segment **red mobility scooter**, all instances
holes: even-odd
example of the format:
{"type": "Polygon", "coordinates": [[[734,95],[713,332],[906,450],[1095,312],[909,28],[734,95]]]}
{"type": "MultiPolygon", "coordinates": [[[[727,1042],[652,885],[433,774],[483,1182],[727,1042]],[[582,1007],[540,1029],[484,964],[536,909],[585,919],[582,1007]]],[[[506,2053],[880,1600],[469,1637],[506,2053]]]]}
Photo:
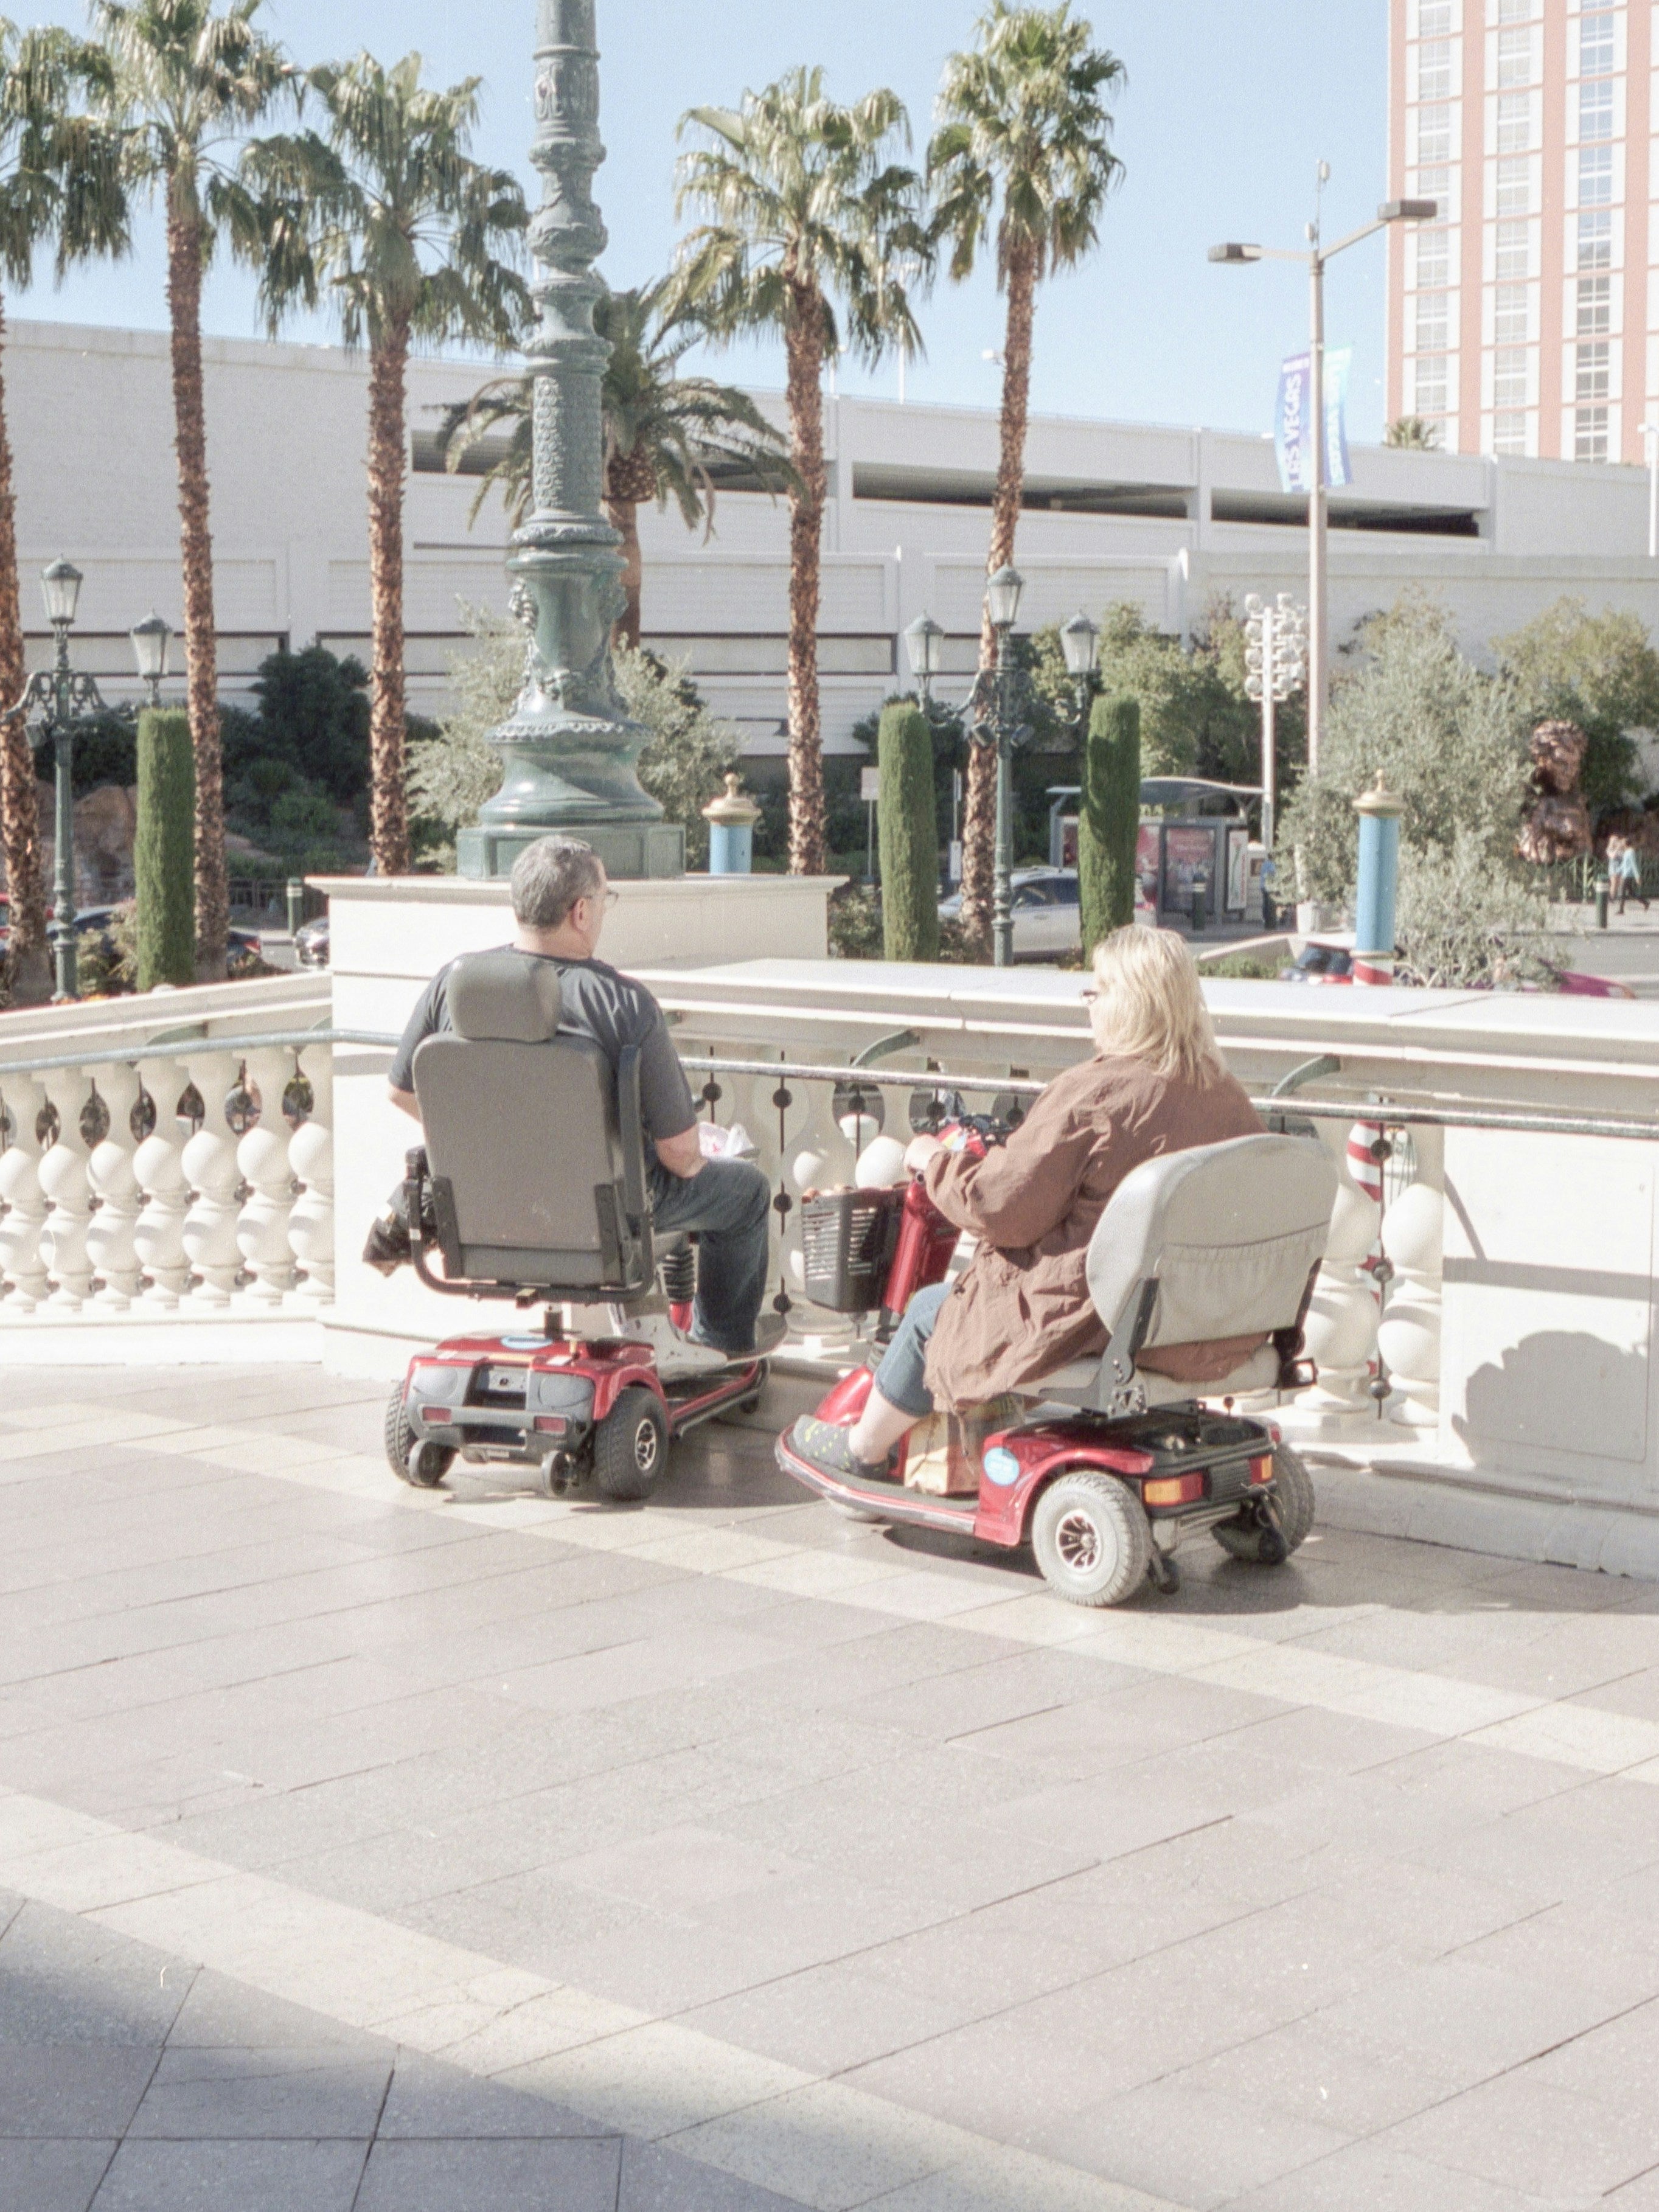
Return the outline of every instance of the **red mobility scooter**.
{"type": "MultiPolygon", "coordinates": [[[[1306,1538],[1315,1515],[1311,1480],[1273,1423],[1234,1410],[1240,1395],[1299,1389],[1315,1380],[1301,1335],[1335,1199],[1336,1171],[1316,1139],[1265,1133],[1149,1160],[1124,1177],[1102,1216],[1087,1254],[1088,1289],[1108,1338],[1106,1351],[1031,1383],[1030,1415],[986,1437],[966,1494],[925,1493],[906,1481],[907,1437],[884,1479],[863,1483],[831,1475],[794,1452],[787,1432],[776,1446],[781,1468],[857,1516],[950,1531],[1011,1550],[1030,1541],[1042,1575],[1057,1594],[1084,1606],[1119,1604],[1150,1579],[1166,1594],[1178,1586],[1174,1553],[1185,1534],[1206,1528],[1234,1558],[1279,1565],[1306,1538]],[[1267,1340],[1243,1367],[1196,1392],[1141,1364],[1145,1352],[1256,1334],[1267,1340]]],[[[816,1195],[803,1208],[806,1295],[842,1312],[879,1311],[878,1345],[893,1331],[915,1291],[945,1279],[959,1237],[915,1177],[904,1189],[863,1189],[816,1195]]],[[[873,1362],[845,1374],[817,1409],[819,1420],[853,1425],[872,1387],[873,1362]]],[[[940,1133],[959,1148],[1000,1140],[995,1124],[969,1117],[940,1133]]]]}
{"type": "Polygon", "coordinates": [[[386,1447],[392,1471],[415,1487],[436,1487],[455,1461],[532,1468],[550,1496],[587,1482],[613,1501],[646,1498],[663,1478],[672,1439],[719,1413],[757,1405],[769,1370],[762,1356],[731,1359],[689,1339],[696,1257],[685,1237],[654,1243],[648,1209],[637,1054],[625,1050],[615,1072],[597,1043],[558,1031],[560,991],[556,969],[489,952],[465,957],[452,969],[447,994],[453,1032],[428,1037],[415,1054],[414,1077],[426,1143],[408,1154],[405,1192],[415,1272],[428,1287],[448,1295],[511,1301],[527,1314],[517,1333],[459,1335],[415,1357],[386,1407],[386,1447]]]}

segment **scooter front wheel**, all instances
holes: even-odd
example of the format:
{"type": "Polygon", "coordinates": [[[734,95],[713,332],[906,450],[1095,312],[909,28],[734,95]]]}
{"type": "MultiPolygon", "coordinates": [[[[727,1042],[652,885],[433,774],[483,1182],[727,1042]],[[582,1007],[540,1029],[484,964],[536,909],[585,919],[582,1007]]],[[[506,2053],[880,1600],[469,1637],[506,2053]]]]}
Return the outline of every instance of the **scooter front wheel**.
{"type": "Polygon", "coordinates": [[[1146,1579],[1152,1554],[1151,1527],[1139,1499],[1118,1479],[1092,1473],[1079,1472],[1058,1477],[1040,1496],[1032,1520],[1032,1545],[1037,1565],[1052,1589],[1072,1602],[1093,1607],[1114,1606],[1136,1593],[1146,1579]]]}
{"type": "Polygon", "coordinates": [[[386,1405],[384,1425],[384,1443],[388,1464],[399,1480],[414,1487],[435,1487],[447,1472],[455,1456],[453,1450],[417,1437],[407,1417],[404,1383],[395,1385],[386,1405]]]}
{"type": "Polygon", "coordinates": [[[596,1489],[612,1502],[637,1502],[648,1497],[656,1486],[665,1467],[669,1439],[666,1419],[660,1402],[653,1391],[638,1385],[621,1391],[611,1412],[594,1432],[593,1471],[596,1489]]]}

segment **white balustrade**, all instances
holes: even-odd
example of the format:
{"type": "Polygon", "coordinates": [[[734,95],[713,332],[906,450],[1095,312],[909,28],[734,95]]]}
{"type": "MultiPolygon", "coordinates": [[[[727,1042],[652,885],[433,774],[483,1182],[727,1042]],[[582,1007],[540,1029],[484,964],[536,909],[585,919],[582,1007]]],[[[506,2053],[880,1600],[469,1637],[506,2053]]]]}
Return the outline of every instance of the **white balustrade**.
{"type": "Polygon", "coordinates": [[[94,1304],[100,1310],[125,1313],[141,1293],[141,1273],[136,1232],[143,1197],[135,1168],[131,1116],[141,1091],[137,1068],[117,1064],[100,1068],[88,1079],[85,1107],[90,1148],[86,1171],[94,1211],[86,1235],[88,1257],[98,1285],[94,1304]]]}
{"type": "Polygon", "coordinates": [[[1401,1426],[1434,1431],[1438,1424],[1444,1209],[1443,1171],[1444,1132],[1422,1127],[1413,1132],[1416,1162],[1415,1176],[1391,1202],[1382,1221],[1381,1243],[1393,1270],[1378,1333],[1378,1350],[1394,1388],[1389,1420],[1401,1426]]]}
{"type": "Polygon", "coordinates": [[[92,1269],[86,1241],[92,1218],[87,1170],[89,1152],[80,1127],[82,1110],[88,1097],[87,1078],[81,1069],[50,1071],[38,1079],[56,1121],[55,1133],[42,1152],[37,1171],[40,1189],[49,1209],[41,1239],[42,1254],[52,1286],[48,1304],[51,1310],[66,1316],[77,1315],[92,1293],[92,1269]]]}
{"type": "Polygon", "coordinates": [[[277,1048],[263,1048],[247,1054],[244,1078],[248,1098],[254,1103],[258,1116],[236,1146],[235,1161],[248,1193],[236,1223],[235,1236],[244,1267],[254,1279],[243,1295],[252,1306],[270,1310],[280,1308],[297,1280],[288,1227],[295,1200],[290,1162],[290,1131],[281,1108],[293,1064],[291,1055],[277,1048]]]}
{"type": "Polygon", "coordinates": [[[297,1191],[287,1224],[290,1247],[303,1274],[296,1297],[302,1307],[315,1309],[331,1304],[334,1296],[333,1123],[332,1056],[328,1046],[309,1046],[303,1050],[293,1083],[301,1099],[308,1088],[311,1103],[303,1120],[295,1127],[289,1146],[289,1168],[297,1191]]]}
{"type": "Polygon", "coordinates": [[[1305,1349],[1318,1370],[1318,1385],[1295,1401],[1292,1425],[1328,1425],[1358,1415],[1376,1413],[1370,1393],[1376,1350],[1379,1315],[1376,1285],[1367,1265],[1377,1237],[1381,1208],[1347,1174],[1346,1128],[1340,1124],[1323,1123],[1320,1133],[1339,1170],[1339,1187],[1325,1257],[1317,1277],[1305,1325],[1305,1349]]]}
{"type": "Polygon", "coordinates": [[[196,1089],[202,1103],[203,1118],[183,1148],[182,1164],[191,1193],[182,1235],[195,1279],[186,1297],[197,1310],[222,1311],[228,1307],[238,1281],[241,1256],[237,1231],[241,1204],[241,1180],[237,1161],[238,1138],[225,1119],[225,1101],[238,1077],[240,1059],[233,1050],[209,1049],[179,1062],[180,1072],[196,1089]]]}
{"type": "Polygon", "coordinates": [[[42,1235],[48,1214],[39,1177],[42,1144],[37,1125],[46,1102],[36,1082],[25,1075],[6,1079],[3,1097],[9,1123],[4,1150],[0,1158],[0,1265],[8,1293],[0,1302],[0,1319],[15,1320],[33,1315],[49,1295],[47,1273],[41,1255],[42,1235]]]}
{"type": "Polygon", "coordinates": [[[145,1281],[141,1300],[146,1308],[169,1313],[177,1310],[189,1286],[189,1263],[182,1231],[191,1200],[182,1158],[184,1129],[176,1116],[176,1101],[186,1079],[176,1059],[139,1059],[137,1070],[140,1088],[128,1127],[136,1140],[131,1165],[143,1200],[134,1229],[134,1244],[145,1281]]]}

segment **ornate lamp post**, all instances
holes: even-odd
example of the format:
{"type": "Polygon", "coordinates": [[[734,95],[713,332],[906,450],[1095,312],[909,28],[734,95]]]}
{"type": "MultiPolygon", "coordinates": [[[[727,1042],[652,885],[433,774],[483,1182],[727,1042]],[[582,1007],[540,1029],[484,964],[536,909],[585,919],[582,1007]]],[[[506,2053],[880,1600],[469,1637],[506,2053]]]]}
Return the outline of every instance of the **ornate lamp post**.
{"type": "MultiPolygon", "coordinates": [[[[1095,681],[1100,630],[1080,611],[1061,627],[1060,639],[1066,670],[1079,689],[1079,714],[1080,725],[1084,721],[1095,681]]],[[[1085,726],[1079,732],[1086,741],[1087,732],[1085,726]]]]}
{"type": "MultiPolygon", "coordinates": [[[[50,739],[53,746],[55,805],[53,908],[47,934],[54,950],[58,1002],[78,996],[76,911],[74,902],[73,746],[77,726],[91,719],[112,715],[126,720],[136,719],[135,706],[108,707],[91,675],[71,669],[69,643],[83,574],[61,556],[42,572],[43,599],[54,640],[53,665],[35,673],[6,716],[23,714],[32,721],[37,748],[50,739]]],[[[159,703],[160,685],[166,674],[170,627],[154,613],[131,632],[140,677],[150,686],[151,704],[159,703]]]]}
{"type": "Polygon", "coordinates": [[[924,709],[930,702],[932,682],[942,665],[945,629],[924,612],[905,629],[904,635],[907,653],[924,709]]]}

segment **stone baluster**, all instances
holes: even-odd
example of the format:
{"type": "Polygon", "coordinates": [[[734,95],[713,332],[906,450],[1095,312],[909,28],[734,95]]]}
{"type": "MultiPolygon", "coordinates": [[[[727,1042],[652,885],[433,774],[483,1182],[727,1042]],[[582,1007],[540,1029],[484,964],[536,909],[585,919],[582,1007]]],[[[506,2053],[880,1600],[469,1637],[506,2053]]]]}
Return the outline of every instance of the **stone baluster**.
{"type": "Polygon", "coordinates": [[[43,1146],[36,1125],[46,1103],[37,1084],[25,1076],[7,1079],[3,1103],[11,1124],[0,1159],[0,1270],[7,1292],[0,1303],[0,1318],[15,1321],[33,1314],[46,1298],[49,1286],[40,1248],[48,1212],[38,1176],[43,1146]]]}
{"type": "Polygon", "coordinates": [[[243,1295],[252,1307],[268,1310],[280,1307],[297,1280],[289,1230],[294,1202],[289,1126],[281,1109],[293,1066],[288,1053],[270,1048],[250,1053],[245,1063],[245,1109],[256,1115],[236,1146],[236,1164],[249,1191],[237,1223],[236,1239],[245,1268],[254,1279],[243,1295]]]}
{"type": "Polygon", "coordinates": [[[43,1255],[52,1285],[47,1310],[62,1314],[77,1314],[92,1295],[93,1272],[88,1253],[88,1232],[92,1218],[87,1170],[89,1150],[81,1127],[82,1111],[91,1095],[85,1070],[73,1069],[46,1072],[39,1078],[40,1087],[56,1118],[56,1133],[42,1153],[38,1170],[40,1188],[50,1209],[41,1240],[43,1255]]]}
{"type": "Polygon", "coordinates": [[[305,1048],[299,1072],[284,1089],[287,1109],[296,1116],[289,1147],[289,1165],[297,1192],[288,1221],[288,1240],[303,1275],[298,1294],[302,1304],[313,1308],[333,1302],[335,1277],[332,1152],[331,1051],[326,1045],[305,1048]]]}
{"type": "Polygon", "coordinates": [[[1378,1332],[1378,1349],[1395,1392],[1388,1409],[1389,1421],[1413,1429],[1436,1429],[1438,1421],[1443,1248],[1443,1131],[1421,1127],[1413,1132],[1418,1164],[1416,1176],[1391,1203],[1382,1223],[1382,1247],[1394,1270],[1378,1332]]]}
{"type": "Polygon", "coordinates": [[[194,1085],[205,1109],[203,1121],[183,1146],[182,1164],[191,1194],[183,1228],[183,1242],[197,1280],[185,1303],[195,1310],[222,1310],[228,1306],[236,1286],[240,1259],[237,1229],[241,1204],[236,1136],[225,1118],[225,1100],[237,1080],[241,1056],[223,1048],[203,1052],[179,1063],[181,1089],[185,1080],[194,1085]]]}
{"type": "Polygon", "coordinates": [[[1369,1394],[1377,1341],[1378,1310],[1375,1285],[1366,1264],[1376,1238],[1381,1209],[1354,1182],[1346,1169],[1346,1131],[1324,1123],[1320,1134],[1338,1165],[1339,1184],[1326,1254],[1317,1279],[1305,1327],[1306,1351],[1318,1368],[1318,1386],[1293,1401],[1301,1420],[1322,1425],[1376,1413],[1369,1394]]]}
{"type": "Polygon", "coordinates": [[[86,1171],[94,1208],[86,1242],[90,1265],[100,1285],[94,1303],[106,1310],[125,1311],[140,1294],[141,1279],[136,1231],[143,1198],[133,1161],[137,1146],[131,1121],[141,1091],[137,1068],[112,1064],[93,1071],[90,1094],[82,1112],[82,1131],[90,1148],[86,1171]]]}
{"type": "Polygon", "coordinates": [[[176,1115],[175,1103],[188,1079],[176,1060],[140,1060],[137,1068],[139,1088],[129,1117],[129,1130],[137,1142],[131,1165],[143,1199],[134,1231],[135,1249],[147,1282],[142,1294],[144,1305],[164,1310],[175,1310],[188,1288],[189,1267],[183,1232],[190,1200],[182,1156],[185,1131],[176,1115]]]}

